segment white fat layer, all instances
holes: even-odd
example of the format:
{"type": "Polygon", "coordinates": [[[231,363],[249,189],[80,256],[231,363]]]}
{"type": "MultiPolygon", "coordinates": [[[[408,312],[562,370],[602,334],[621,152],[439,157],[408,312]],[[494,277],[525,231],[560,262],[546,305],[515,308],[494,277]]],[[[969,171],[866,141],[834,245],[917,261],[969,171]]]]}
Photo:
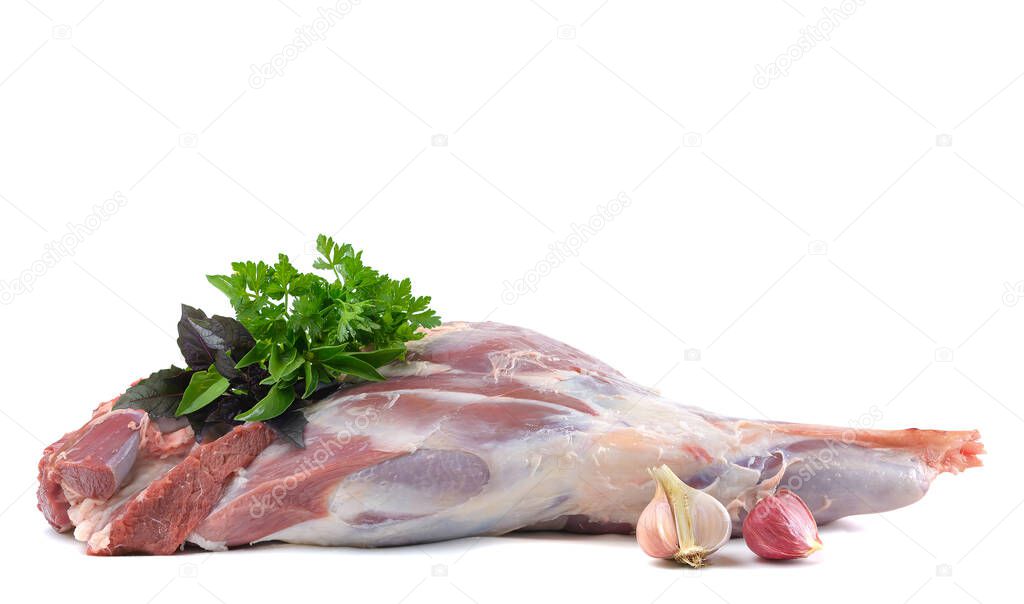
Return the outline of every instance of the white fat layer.
{"type": "Polygon", "coordinates": [[[194,544],[208,551],[225,551],[228,549],[225,543],[221,541],[211,541],[204,538],[196,533],[192,532],[187,538],[186,541],[194,544]]]}
{"type": "Polygon", "coordinates": [[[442,364],[425,361],[413,361],[404,363],[395,363],[381,368],[380,372],[387,377],[422,376],[428,376],[446,372],[452,370],[449,365],[442,364]]]}
{"type": "Polygon", "coordinates": [[[108,524],[102,529],[92,534],[88,540],[88,546],[90,551],[97,551],[104,550],[109,544],[110,539],[109,535],[110,531],[110,525],[108,524]]]}

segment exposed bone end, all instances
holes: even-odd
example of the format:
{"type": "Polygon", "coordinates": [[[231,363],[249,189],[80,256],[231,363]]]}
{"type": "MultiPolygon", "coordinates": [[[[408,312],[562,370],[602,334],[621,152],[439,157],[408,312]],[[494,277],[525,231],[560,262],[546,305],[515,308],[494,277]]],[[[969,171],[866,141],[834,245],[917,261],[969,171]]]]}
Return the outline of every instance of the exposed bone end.
{"type": "Polygon", "coordinates": [[[947,441],[941,454],[931,459],[925,459],[929,466],[940,472],[958,473],[972,467],[978,467],[984,464],[978,456],[986,452],[983,444],[980,440],[980,432],[976,431],[970,431],[939,433],[947,435],[947,441]]]}
{"type": "Polygon", "coordinates": [[[937,474],[945,472],[958,473],[972,467],[983,466],[982,461],[977,456],[985,453],[984,445],[979,441],[980,434],[977,430],[959,431],[924,430],[913,428],[894,432],[901,435],[902,444],[894,445],[916,450],[924,463],[937,474]]]}
{"type": "Polygon", "coordinates": [[[959,431],[927,430],[913,428],[901,430],[856,429],[806,424],[794,424],[771,422],[760,425],[776,433],[813,437],[876,449],[902,449],[912,451],[936,474],[944,472],[957,473],[983,464],[977,456],[986,452],[980,440],[980,434],[977,430],[959,431]]]}

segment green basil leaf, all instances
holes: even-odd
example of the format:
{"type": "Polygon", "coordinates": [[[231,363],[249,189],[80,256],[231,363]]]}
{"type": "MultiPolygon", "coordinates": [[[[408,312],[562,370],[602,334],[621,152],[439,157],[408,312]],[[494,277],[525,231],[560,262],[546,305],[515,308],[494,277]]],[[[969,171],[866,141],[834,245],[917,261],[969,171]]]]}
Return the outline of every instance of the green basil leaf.
{"type": "Polygon", "coordinates": [[[254,347],[239,360],[236,365],[237,370],[267,360],[273,345],[268,341],[264,340],[256,343],[254,347]]]}
{"type": "Polygon", "coordinates": [[[336,345],[332,346],[325,346],[314,348],[310,350],[314,355],[317,360],[324,361],[328,360],[339,354],[347,354],[348,347],[344,345],[336,345]]]}
{"type": "Polygon", "coordinates": [[[279,378],[277,384],[279,387],[292,386],[299,381],[300,377],[300,372],[298,367],[295,370],[288,374],[279,378]]]}
{"type": "Polygon", "coordinates": [[[274,346],[271,351],[268,366],[270,373],[275,376],[282,376],[288,373],[287,369],[296,359],[298,355],[297,351],[294,347],[290,347],[286,350],[282,351],[280,346],[274,346]]]}
{"type": "Polygon", "coordinates": [[[342,372],[346,374],[372,381],[384,381],[386,378],[382,375],[371,365],[362,360],[346,354],[338,354],[327,360],[322,362],[329,367],[342,372]]]}
{"type": "Polygon", "coordinates": [[[274,418],[285,412],[295,399],[295,391],[290,387],[282,387],[276,384],[263,399],[250,409],[234,417],[234,419],[241,421],[262,421],[274,418]]]}
{"type": "Polygon", "coordinates": [[[297,380],[300,368],[301,369],[306,361],[301,355],[297,355],[293,361],[282,368],[282,380],[289,376],[295,375],[297,380]]]}
{"type": "Polygon", "coordinates": [[[306,362],[304,366],[305,380],[305,389],[302,398],[306,399],[310,397],[317,387],[319,383],[319,370],[310,362],[306,362]]]}
{"type": "Polygon", "coordinates": [[[372,351],[347,353],[352,357],[359,359],[375,367],[381,367],[403,356],[406,351],[405,347],[391,347],[372,351]]]}
{"type": "Polygon", "coordinates": [[[177,416],[194,412],[210,404],[228,390],[230,382],[218,373],[215,367],[211,366],[207,371],[194,373],[185,391],[176,412],[177,416]]]}

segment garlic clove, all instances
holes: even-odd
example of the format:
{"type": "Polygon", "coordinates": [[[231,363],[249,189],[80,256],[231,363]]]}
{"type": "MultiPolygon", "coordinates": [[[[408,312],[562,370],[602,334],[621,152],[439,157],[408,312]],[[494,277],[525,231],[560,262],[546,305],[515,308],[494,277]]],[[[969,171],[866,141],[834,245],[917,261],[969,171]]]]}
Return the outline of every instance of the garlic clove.
{"type": "Polygon", "coordinates": [[[641,515],[637,528],[637,539],[645,553],[656,558],[671,558],[679,562],[695,567],[703,566],[708,556],[718,550],[731,537],[731,521],[728,511],[717,499],[684,483],[665,465],[648,470],[657,483],[656,495],[641,515]]]}
{"type": "Polygon", "coordinates": [[[771,495],[759,500],[744,520],[742,528],[744,538],[749,548],[760,557],[777,560],[803,558],[821,549],[823,546],[817,531],[817,525],[812,513],[800,497],[788,489],[781,489],[775,495],[771,495]]]}
{"type": "Polygon", "coordinates": [[[656,487],[656,493],[654,497],[641,514],[636,529],[637,540],[643,551],[651,557],[665,559],[672,558],[679,550],[679,545],[674,516],[667,496],[659,483],[656,487]]]}

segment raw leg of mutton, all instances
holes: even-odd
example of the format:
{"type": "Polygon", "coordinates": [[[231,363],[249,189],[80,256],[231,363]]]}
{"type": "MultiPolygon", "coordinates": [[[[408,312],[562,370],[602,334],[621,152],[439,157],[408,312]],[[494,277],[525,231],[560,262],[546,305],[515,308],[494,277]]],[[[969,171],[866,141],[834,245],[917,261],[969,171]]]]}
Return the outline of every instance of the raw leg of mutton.
{"type": "Polygon", "coordinates": [[[277,440],[260,424],[243,425],[216,441],[183,450],[190,428],[163,434],[143,417],[119,418],[101,406],[90,423],[49,447],[40,464],[40,508],[58,531],[74,526],[92,554],[171,553],[187,541],[213,550],[263,541],[342,546],[390,546],[533,529],[591,533],[630,532],[654,490],[646,468],[667,463],[683,480],[714,495],[729,507],[738,534],[744,513],[758,492],[779,484],[798,492],[822,524],[844,516],[891,510],[918,501],[938,474],[977,466],[983,449],[977,431],[869,430],[730,418],[681,404],[634,383],[600,361],[569,346],[526,329],[493,323],[448,323],[410,345],[406,361],[385,367],[386,381],[349,387],[308,408],[305,449],[277,440]],[[102,454],[88,455],[93,442],[103,444],[102,454]]]}

